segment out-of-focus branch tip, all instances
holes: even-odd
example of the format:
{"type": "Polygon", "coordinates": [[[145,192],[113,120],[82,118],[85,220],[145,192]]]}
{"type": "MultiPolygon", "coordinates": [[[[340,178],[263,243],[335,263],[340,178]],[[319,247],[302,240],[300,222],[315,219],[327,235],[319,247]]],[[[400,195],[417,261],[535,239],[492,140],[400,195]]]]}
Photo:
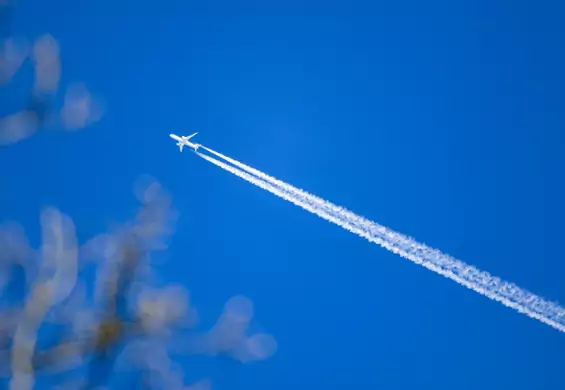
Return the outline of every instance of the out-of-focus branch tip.
{"type": "MultiPolygon", "coordinates": [[[[0,223],[0,271],[14,264],[21,265],[26,273],[24,300],[0,312],[0,369],[0,374],[10,375],[10,390],[32,390],[39,375],[54,375],[86,365],[87,376],[67,382],[57,388],[95,389],[108,385],[112,373],[135,367],[142,372],[142,384],[148,388],[162,388],[174,390],[208,390],[212,387],[208,379],[188,385],[184,384],[182,368],[172,358],[173,354],[185,353],[223,354],[245,363],[265,359],[273,355],[278,347],[273,336],[261,333],[248,336],[248,330],[255,311],[251,299],[238,295],[228,300],[217,322],[209,332],[195,336],[187,349],[173,348],[198,321],[198,314],[192,304],[190,294],[184,286],[172,284],[158,287],[151,286],[151,260],[149,252],[163,247],[166,238],[172,234],[177,215],[169,195],[157,180],[145,175],[134,185],[134,192],[141,205],[133,218],[114,230],[94,237],[79,247],[73,220],[55,208],[46,208],[40,213],[41,243],[39,250],[31,250],[22,226],[10,222],[0,223]],[[97,261],[89,263],[97,268],[93,280],[81,278],[83,256],[97,261]],[[65,331],[51,340],[42,340],[40,329],[48,323],[65,331]],[[87,292],[90,285],[95,288],[92,296],[87,292]],[[107,368],[101,372],[95,368],[101,365],[107,368]]],[[[12,277],[9,272],[2,272],[8,279],[12,277]]]]}

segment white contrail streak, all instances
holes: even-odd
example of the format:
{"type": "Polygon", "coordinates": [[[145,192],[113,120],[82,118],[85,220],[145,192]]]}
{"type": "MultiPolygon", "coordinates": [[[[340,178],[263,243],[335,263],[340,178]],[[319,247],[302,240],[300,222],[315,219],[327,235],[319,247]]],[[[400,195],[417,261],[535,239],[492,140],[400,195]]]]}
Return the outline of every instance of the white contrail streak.
{"type": "Polygon", "coordinates": [[[341,227],[413,262],[427,268],[487,297],[528,316],[538,320],[560,331],[565,333],[565,309],[554,303],[548,301],[511,283],[502,280],[439,251],[417,242],[413,239],[359,216],[349,211],[294,187],[216,152],[206,148],[206,150],[247,171],[246,172],[205,155],[196,153],[201,157],[235,175],[341,227]]]}
{"type": "MultiPolygon", "coordinates": [[[[346,212],[348,211],[307,192],[292,186],[286,183],[249,166],[203,146],[202,148],[233,165],[274,185],[280,187],[286,191],[288,191],[302,197],[306,197],[318,205],[326,209],[330,209],[334,212],[346,212]]],[[[350,216],[355,216],[352,212],[350,216]]]]}
{"type": "MultiPolygon", "coordinates": [[[[344,208],[327,201],[275,178],[240,162],[208,148],[202,146],[202,148],[235,166],[274,185],[303,199],[308,199],[308,203],[313,203],[325,210],[333,214],[339,215],[340,219],[348,220],[354,224],[370,228],[376,228],[373,234],[387,235],[390,239],[398,240],[403,237],[399,234],[383,226],[381,226],[354,213],[344,208]]],[[[406,237],[411,241],[411,245],[415,241],[406,237]]]]}

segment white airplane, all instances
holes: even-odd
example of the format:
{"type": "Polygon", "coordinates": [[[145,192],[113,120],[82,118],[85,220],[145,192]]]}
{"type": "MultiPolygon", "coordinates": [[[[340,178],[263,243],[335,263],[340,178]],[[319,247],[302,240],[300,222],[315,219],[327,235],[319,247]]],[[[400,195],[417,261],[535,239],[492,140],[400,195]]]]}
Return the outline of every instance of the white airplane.
{"type": "Polygon", "coordinates": [[[198,144],[195,144],[188,141],[190,139],[199,133],[195,133],[189,136],[184,136],[180,137],[174,134],[170,134],[170,137],[179,142],[175,145],[179,146],[181,153],[182,151],[184,146],[187,146],[193,148],[195,152],[202,145],[198,144]]]}

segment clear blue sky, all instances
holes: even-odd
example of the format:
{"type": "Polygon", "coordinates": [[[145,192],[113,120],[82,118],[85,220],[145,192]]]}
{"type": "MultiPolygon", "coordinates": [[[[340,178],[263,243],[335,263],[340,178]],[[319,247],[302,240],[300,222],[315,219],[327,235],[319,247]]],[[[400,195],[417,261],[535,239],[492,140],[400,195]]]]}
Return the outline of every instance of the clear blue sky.
{"type": "Polygon", "coordinates": [[[189,378],[211,377],[215,389],[556,389],[565,389],[565,335],[372,245],[213,166],[189,153],[180,153],[167,134],[200,132],[197,141],[419,240],[550,299],[565,303],[565,259],[562,248],[564,196],[565,6],[559,1],[422,1],[410,0],[388,1],[129,1],[21,0],[13,21],[14,32],[32,39],[48,31],[60,41],[63,66],[62,84],[81,81],[106,100],[106,116],[98,123],[77,133],[45,132],[0,151],[0,219],[15,219],[25,224],[34,244],[38,243],[39,210],[52,204],[73,217],[82,241],[106,229],[110,221],[130,218],[136,206],[131,187],[138,174],[153,174],[171,193],[182,218],[160,271],[163,279],[187,285],[205,321],[212,322],[230,295],[245,294],[255,302],[257,327],[274,334],[280,347],[272,360],[247,366],[203,358],[186,367],[189,378]]]}

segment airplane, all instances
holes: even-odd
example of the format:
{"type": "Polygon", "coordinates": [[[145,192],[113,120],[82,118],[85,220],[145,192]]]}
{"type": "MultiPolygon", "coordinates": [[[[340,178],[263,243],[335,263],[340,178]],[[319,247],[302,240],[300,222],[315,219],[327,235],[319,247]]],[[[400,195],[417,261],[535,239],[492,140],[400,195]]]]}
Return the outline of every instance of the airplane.
{"type": "Polygon", "coordinates": [[[194,149],[194,151],[198,151],[196,150],[202,145],[189,142],[187,141],[199,133],[198,132],[188,136],[184,136],[180,137],[174,134],[170,134],[170,137],[179,142],[175,145],[179,146],[181,153],[182,151],[184,146],[188,146],[194,149]]]}

